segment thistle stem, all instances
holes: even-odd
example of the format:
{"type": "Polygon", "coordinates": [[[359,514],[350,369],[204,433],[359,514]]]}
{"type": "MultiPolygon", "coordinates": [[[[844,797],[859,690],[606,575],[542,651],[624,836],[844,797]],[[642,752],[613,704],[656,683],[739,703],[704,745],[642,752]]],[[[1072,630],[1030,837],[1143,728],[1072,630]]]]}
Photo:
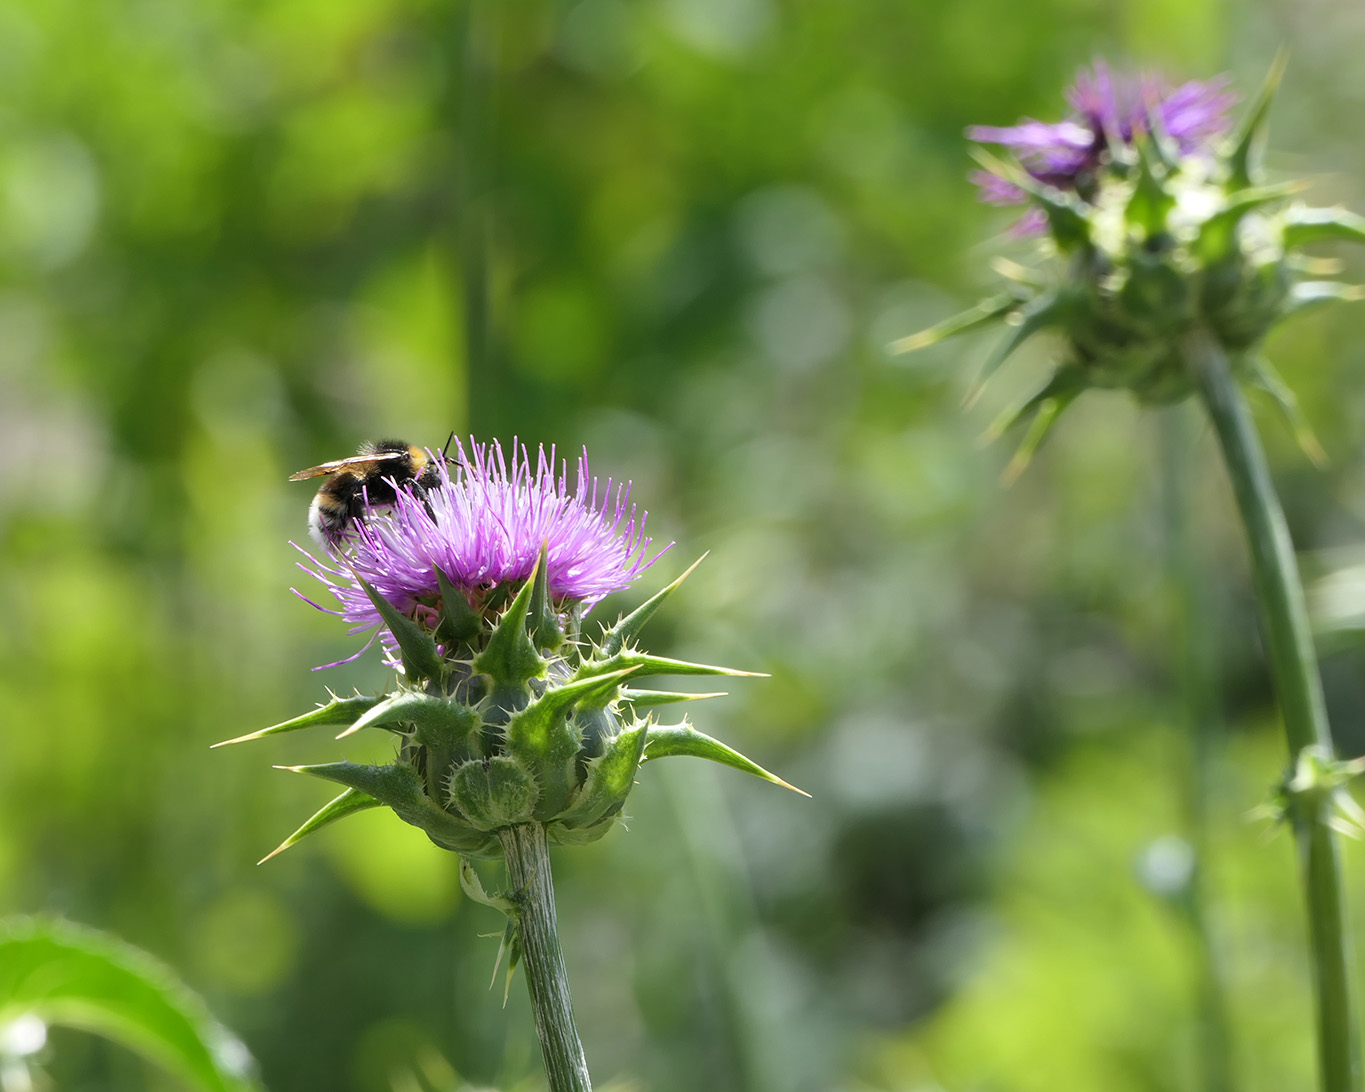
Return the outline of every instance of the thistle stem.
{"type": "Polygon", "coordinates": [[[551,1092],[592,1092],[588,1069],[574,1018],[562,949],[559,941],[551,871],[545,828],[537,822],[499,830],[517,915],[522,959],[551,1092]]]}
{"type": "MultiPolygon", "coordinates": [[[[1234,378],[1223,346],[1205,330],[1194,330],[1182,342],[1185,359],[1197,383],[1220,444],[1249,542],[1253,575],[1270,666],[1281,708],[1292,764],[1310,747],[1329,760],[1332,748],[1321,682],[1293,548],[1260,441],[1234,378]]],[[[1360,1048],[1350,982],[1351,954],[1340,871],[1340,855],[1335,834],[1326,822],[1331,801],[1327,794],[1303,794],[1295,798],[1291,813],[1305,884],[1316,1006],[1318,1052],[1322,1092],[1360,1092],[1360,1048]]]]}

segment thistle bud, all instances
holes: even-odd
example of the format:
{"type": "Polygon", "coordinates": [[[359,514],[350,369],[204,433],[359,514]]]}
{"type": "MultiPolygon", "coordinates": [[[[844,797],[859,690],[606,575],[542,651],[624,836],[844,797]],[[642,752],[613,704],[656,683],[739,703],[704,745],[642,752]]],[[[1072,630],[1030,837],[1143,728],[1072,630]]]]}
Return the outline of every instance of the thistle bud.
{"type": "Polygon", "coordinates": [[[300,717],[228,743],[321,725],[343,728],[338,738],[372,727],[395,735],[398,757],[386,766],[340,762],[288,768],[335,782],[345,790],[282,843],[276,854],[313,831],[356,811],[383,805],[426,833],[435,844],[476,859],[502,855],[498,832],[522,824],[540,824],[554,843],[578,844],[600,839],[617,821],[641,763],[679,753],[708,758],[785,786],[780,779],[686,723],[658,725],[647,708],[702,696],[637,689],[639,681],[654,675],[750,675],[743,671],[652,656],[637,646],[639,631],[690,571],[590,641],[582,633],[583,616],[604,595],[628,586],[659,557],[643,533],[646,515],[629,504],[630,486],[598,485],[581,457],[575,489],[542,448],[534,467],[525,448],[514,446],[510,462],[499,447],[472,443],[448,464],[439,459],[439,482],[427,489],[395,487],[395,501],[353,523],[328,564],[308,555],[306,568],[338,602],[331,611],[359,632],[375,628],[397,684],[384,695],[337,698],[300,717]]]}
{"type": "Polygon", "coordinates": [[[892,345],[908,352],[1003,318],[1013,327],[989,359],[968,400],[974,400],[986,379],[1021,345],[1040,331],[1054,331],[1063,347],[1055,372],[1035,395],[995,423],[992,433],[1032,421],[1012,469],[1020,469],[1063,410],[1089,388],[1125,389],[1144,404],[1165,404],[1186,398],[1196,387],[1180,343],[1194,330],[1202,330],[1223,345],[1239,378],[1270,393],[1287,416],[1302,445],[1316,460],[1321,452],[1298,411],[1294,396],[1259,351],[1267,333],[1283,318],[1319,303],[1363,296],[1358,286],[1306,279],[1296,247],[1326,238],[1365,242],[1365,220],[1341,210],[1307,208],[1293,200],[1298,184],[1265,185],[1258,161],[1268,110],[1283,69],[1278,63],[1237,131],[1228,134],[1227,112],[1234,101],[1224,79],[1190,83],[1171,91],[1151,79],[1124,86],[1101,64],[1080,76],[1068,96],[1074,117],[1055,125],[1030,120],[1009,128],[973,127],[968,137],[1013,152],[1008,160],[977,149],[981,171],[973,176],[987,202],[1031,204],[1014,233],[1041,236],[1042,268],[1000,267],[1009,282],[1003,292],[970,311],[892,345]]]}

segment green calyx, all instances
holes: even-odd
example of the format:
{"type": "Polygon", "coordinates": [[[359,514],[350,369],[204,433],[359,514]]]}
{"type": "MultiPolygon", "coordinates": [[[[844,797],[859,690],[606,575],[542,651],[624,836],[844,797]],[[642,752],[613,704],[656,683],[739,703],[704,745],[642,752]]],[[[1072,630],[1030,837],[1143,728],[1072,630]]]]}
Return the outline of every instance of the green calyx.
{"type": "Polygon", "coordinates": [[[1365,242],[1365,219],[1340,209],[1308,209],[1292,201],[1300,184],[1265,184],[1259,162],[1271,103],[1284,68],[1278,61],[1236,133],[1216,153],[1181,156],[1155,119],[1134,144],[1116,144],[1082,197],[1039,182],[1020,166],[979,151],[975,156],[986,169],[1018,186],[1044,215],[1049,236],[1044,266],[1032,270],[1006,264],[1007,290],[961,315],[891,344],[892,352],[909,352],[1003,319],[1010,327],[967,395],[971,404],[990,375],[1035,334],[1048,330],[1062,345],[1056,374],[1036,394],[998,420],[992,433],[1018,425],[1027,431],[1006,477],[1017,475],[1070,402],[1087,388],[1125,389],[1146,405],[1179,402],[1195,391],[1194,379],[1180,345],[1191,330],[1204,329],[1224,347],[1241,381],[1267,389],[1286,412],[1303,447],[1316,460],[1321,452],[1281,384],[1268,385],[1260,347],[1269,331],[1286,317],[1322,303],[1363,298],[1365,291],[1351,284],[1304,279],[1312,265],[1293,253],[1298,246],[1325,241],[1365,242]]]}
{"type": "Polygon", "coordinates": [[[597,643],[577,639],[577,604],[556,604],[549,595],[543,555],[524,584],[499,596],[469,597],[439,572],[440,603],[422,602],[411,616],[401,613],[369,587],[365,589],[397,640],[403,671],[393,692],[372,697],[336,698],[299,718],[225,742],[236,743],[319,725],[341,729],[338,739],[374,727],[399,737],[396,761],[381,766],[342,762],[284,768],[334,782],[345,789],[270,853],[272,857],[311,833],[355,812],[385,805],[440,846],[476,859],[502,856],[499,830],[526,823],[542,823],[553,843],[580,844],[598,839],[615,825],[643,762],[675,754],[706,758],[790,788],[784,782],[725,745],[683,723],[663,727],[636,710],[713,696],[633,688],[644,677],[667,674],[748,676],[752,673],[649,655],[634,644],[644,626],[695,567],[603,632],[597,643]]]}

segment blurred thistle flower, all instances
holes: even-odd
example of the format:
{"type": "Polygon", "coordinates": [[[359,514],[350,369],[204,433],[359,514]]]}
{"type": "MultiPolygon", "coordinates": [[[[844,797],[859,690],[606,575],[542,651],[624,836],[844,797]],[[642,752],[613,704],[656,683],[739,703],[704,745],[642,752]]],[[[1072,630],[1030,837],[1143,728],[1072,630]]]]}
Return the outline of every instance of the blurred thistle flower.
{"type": "Polygon", "coordinates": [[[1004,291],[962,314],[892,345],[908,352],[1001,319],[1011,326],[967,397],[972,402],[989,376],[1023,343],[1044,329],[1055,333],[1062,348],[1052,376],[1020,407],[997,418],[991,434],[1025,422],[1029,427],[1005,475],[1017,476],[1064,409],[1090,388],[1125,389],[1143,404],[1162,405],[1198,394],[1217,437],[1248,540],[1265,641],[1294,770],[1271,810],[1292,822],[1300,852],[1309,924],[1321,1088],[1326,1092],[1352,1092],[1360,1087],[1361,1057],[1351,985],[1354,971],[1336,834],[1365,822],[1344,789],[1363,764],[1336,760],[1294,549],[1263,449],[1241,392],[1244,384],[1261,388],[1280,405],[1307,454],[1320,461],[1324,456],[1298,410],[1294,396],[1261,352],[1268,331],[1288,316],[1325,302],[1365,298],[1360,286],[1307,278],[1326,273],[1327,264],[1294,254],[1300,246],[1330,239],[1365,243],[1365,219],[1343,210],[1309,208],[1291,200],[1300,185],[1264,183],[1259,161],[1269,107],[1283,70],[1279,60],[1235,133],[1221,139],[1229,97],[1222,80],[1190,84],[1166,94],[1149,81],[1119,89],[1101,64],[1080,80],[1069,98],[1079,117],[1054,126],[1032,121],[1011,129],[972,129],[971,137],[1005,146],[1014,156],[1007,162],[978,148],[982,190],[988,201],[1027,195],[1036,222],[1046,229],[1035,268],[1002,261],[995,267],[1009,282],[1004,291]]]}
{"type": "Polygon", "coordinates": [[[387,805],[443,847],[474,857],[501,856],[500,833],[513,826],[540,823],[554,842],[595,841],[615,823],[641,763],[672,754],[709,758],[784,785],[777,777],[688,724],[658,725],[640,709],[711,696],[645,690],[629,686],[650,675],[749,675],[742,671],[651,656],[636,647],[637,633],[690,571],[592,641],[579,633],[583,615],[606,594],[626,588],[657,559],[643,530],[646,516],[630,504],[630,487],[592,479],[585,452],[579,459],[576,486],[542,447],[534,463],[525,446],[514,446],[510,462],[500,446],[471,442],[430,489],[398,488],[392,505],[367,511],[342,537],[333,564],[302,565],[329,589],[354,633],[376,627],[398,678],[388,695],[337,698],[305,715],[228,743],[325,724],[343,728],[342,737],[372,726],[398,736],[397,762],[380,766],[344,762],[292,768],[344,785],[346,790],[286,840],[279,849],[358,809],[387,805]]]}
{"type": "Polygon", "coordinates": [[[1313,209],[1291,201],[1300,184],[1264,184],[1259,163],[1267,113],[1284,67],[1277,61],[1262,92],[1234,133],[1223,137],[1232,96],[1223,77],[1165,91],[1151,78],[1121,85],[1101,62],[1080,77],[1068,96],[1077,116],[1055,125],[1030,120],[1010,129],[972,127],[967,135],[1011,150],[1009,161],[975,149],[983,171],[974,176],[986,200],[1004,203],[1025,197],[1037,224],[1046,229],[1035,268],[1002,261],[996,268],[1009,281],[1003,292],[956,317],[892,344],[893,351],[908,352],[1002,319],[1010,328],[967,396],[972,403],[992,373],[1029,338],[1045,329],[1060,336],[1063,352],[1050,380],[1024,404],[999,418],[987,434],[994,436],[1019,423],[1030,426],[1006,475],[1019,474],[1062,411],[1087,388],[1123,388],[1148,405],[1182,400],[1196,389],[1189,338],[1210,336],[1229,358],[1236,378],[1265,390],[1283,410],[1305,451],[1318,462],[1323,458],[1291,392],[1259,350],[1271,327],[1291,315],[1325,302],[1363,298],[1359,286],[1305,278],[1322,266],[1291,253],[1302,245],[1328,239],[1365,242],[1365,219],[1340,209],[1313,209]]]}
{"type": "MultiPolygon", "coordinates": [[[[1228,78],[1190,82],[1172,91],[1153,76],[1132,80],[1114,79],[1104,61],[1096,60],[1091,71],[1081,70],[1065,96],[1075,112],[1074,117],[1055,124],[1026,119],[1014,127],[971,126],[966,134],[973,141],[1004,146],[1036,182],[1090,198],[1097,190],[1096,172],[1108,161],[1159,127],[1184,156],[1207,151],[1228,126],[1227,111],[1236,103],[1236,96],[1226,90],[1228,78]]],[[[1025,204],[1030,193],[1005,175],[985,170],[972,173],[972,180],[980,187],[982,199],[996,205],[1025,204]]],[[[1047,221],[1035,211],[1031,224],[1041,231],[1047,221]]]]}

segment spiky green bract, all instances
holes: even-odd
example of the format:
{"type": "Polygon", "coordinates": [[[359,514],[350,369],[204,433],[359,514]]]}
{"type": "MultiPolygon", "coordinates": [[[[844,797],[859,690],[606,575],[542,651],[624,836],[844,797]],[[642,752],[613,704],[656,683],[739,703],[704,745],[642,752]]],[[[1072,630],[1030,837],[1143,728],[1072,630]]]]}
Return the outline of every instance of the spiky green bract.
{"type": "Polygon", "coordinates": [[[1365,292],[1353,285],[1304,279],[1306,264],[1293,252],[1298,246],[1325,241],[1365,242],[1365,219],[1340,209],[1309,209],[1291,201],[1300,184],[1266,184],[1259,161],[1271,104],[1284,67],[1280,60],[1238,127],[1223,143],[1183,147],[1168,137],[1158,111],[1128,139],[1113,141],[1077,193],[1056,189],[1017,164],[977,151],[987,175],[1030,199],[1049,231],[1037,270],[1009,269],[1007,291],[924,332],[894,341],[892,350],[908,352],[1000,319],[1012,325],[966,397],[970,404],[993,371],[1039,331],[1052,332],[1061,347],[1055,378],[1037,395],[999,420],[997,431],[1016,425],[1027,429],[1006,477],[1017,474],[1074,397],[1091,388],[1124,389],[1146,404],[1167,404],[1191,396],[1197,387],[1179,343],[1193,329],[1209,330],[1227,353],[1238,381],[1267,389],[1291,417],[1296,437],[1315,460],[1321,452],[1280,383],[1267,385],[1259,348],[1271,329],[1288,316],[1323,303],[1363,298],[1365,292]]]}
{"type": "Polygon", "coordinates": [[[1339,833],[1358,839],[1365,835],[1365,812],[1348,791],[1348,785],[1365,771],[1365,759],[1340,760],[1321,747],[1307,746],[1300,751],[1294,764],[1275,791],[1270,802],[1259,810],[1259,814],[1282,822],[1301,823],[1321,815],[1324,822],[1339,833]]]}
{"type": "Polygon", "coordinates": [[[386,766],[341,762],[287,768],[334,782],[347,788],[285,840],[271,857],[315,831],[357,811],[383,805],[426,833],[435,844],[474,858],[501,857],[507,829],[532,824],[543,826],[551,843],[580,844],[601,838],[617,821],[643,760],[685,754],[710,759],[781,785],[787,784],[725,745],[684,725],[663,729],[635,709],[710,696],[628,689],[625,683],[660,675],[751,675],[742,671],[654,656],[635,646],[642,628],[693,569],[602,632],[596,644],[578,638],[578,610],[555,604],[541,576],[543,558],[524,583],[471,598],[437,572],[442,601],[423,600],[405,615],[376,592],[370,597],[397,639],[404,668],[393,691],[373,697],[338,698],[302,717],[240,738],[246,740],[312,726],[342,727],[339,739],[372,727],[398,736],[397,759],[386,766]]]}
{"type": "Polygon", "coordinates": [[[365,793],[353,788],[348,788],[312,816],[274,850],[258,863],[263,863],[289,848],[307,835],[355,812],[381,806],[381,802],[365,793]]]}
{"type": "Polygon", "coordinates": [[[441,659],[434,635],[397,609],[369,583],[356,575],[357,582],[376,609],[397,642],[401,661],[407,678],[414,681],[439,679],[441,671],[441,659]]]}
{"type": "Polygon", "coordinates": [[[807,796],[808,794],[769,772],[726,745],[694,729],[687,721],[677,725],[651,727],[646,736],[644,758],[648,760],[675,755],[687,755],[708,759],[754,775],[807,796]]]}
{"type": "Polygon", "coordinates": [[[333,695],[328,703],[288,721],[212,745],[213,748],[250,741],[272,735],[318,726],[350,726],[365,714],[383,701],[382,697],[363,696],[358,693],[352,697],[340,698],[333,695]]]}

